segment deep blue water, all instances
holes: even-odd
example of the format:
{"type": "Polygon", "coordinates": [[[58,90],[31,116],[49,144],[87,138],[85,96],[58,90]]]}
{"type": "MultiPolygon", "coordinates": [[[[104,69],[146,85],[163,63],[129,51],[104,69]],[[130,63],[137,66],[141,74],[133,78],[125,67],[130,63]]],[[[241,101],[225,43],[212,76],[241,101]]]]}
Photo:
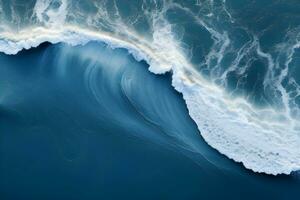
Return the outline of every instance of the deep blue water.
{"type": "Polygon", "coordinates": [[[112,50],[101,43],[91,43],[82,47],[71,47],[63,44],[51,45],[46,43],[35,49],[23,51],[16,56],[1,55],[0,86],[5,89],[0,96],[0,191],[1,199],[163,199],[298,199],[300,182],[296,175],[273,177],[254,173],[220,155],[203,141],[194,123],[190,118],[181,95],[175,91],[171,85],[170,74],[157,76],[150,73],[145,62],[137,62],[123,49],[112,50]],[[185,151],[170,142],[177,139],[171,137],[172,131],[192,137],[197,141],[196,145],[202,150],[202,155],[185,151]],[[90,55],[90,58],[83,59],[84,55],[90,55]],[[101,55],[93,59],[93,54],[101,55]],[[100,58],[110,58],[104,61],[100,58]]]}

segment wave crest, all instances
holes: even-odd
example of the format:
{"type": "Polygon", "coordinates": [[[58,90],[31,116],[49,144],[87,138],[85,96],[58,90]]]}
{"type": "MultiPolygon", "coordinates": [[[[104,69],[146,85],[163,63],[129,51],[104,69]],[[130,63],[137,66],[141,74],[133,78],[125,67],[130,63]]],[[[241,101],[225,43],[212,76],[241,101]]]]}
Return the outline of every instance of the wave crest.
{"type": "Polygon", "coordinates": [[[300,169],[300,153],[299,149],[300,141],[299,131],[300,131],[299,121],[284,118],[284,114],[271,108],[257,109],[241,98],[237,98],[233,99],[228,96],[225,91],[213,84],[205,80],[193,67],[187,60],[176,43],[173,39],[162,35],[158,36],[159,41],[153,42],[149,42],[136,35],[130,38],[124,38],[103,32],[87,30],[74,26],[67,25],[62,28],[52,29],[41,27],[24,30],[17,33],[1,32],[0,37],[0,51],[9,54],[15,54],[24,49],[28,49],[39,45],[44,42],[58,43],[63,42],[72,45],[84,45],[90,41],[99,41],[104,42],[112,48],[126,48],[134,57],[138,61],[144,60],[150,65],[149,70],[157,75],[171,70],[173,74],[172,84],[176,90],[182,93],[187,105],[190,115],[197,125],[206,142],[221,153],[238,162],[242,162],[245,167],[257,172],[262,172],[270,174],[287,174],[300,169]]]}

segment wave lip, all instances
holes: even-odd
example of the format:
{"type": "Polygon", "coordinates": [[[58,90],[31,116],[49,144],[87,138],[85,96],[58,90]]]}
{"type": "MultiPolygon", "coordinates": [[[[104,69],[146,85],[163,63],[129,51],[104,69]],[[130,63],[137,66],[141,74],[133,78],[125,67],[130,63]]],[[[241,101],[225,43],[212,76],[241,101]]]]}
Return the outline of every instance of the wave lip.
{"type": "Polygon", "coordinates": [[[132,40],[115,36],[111,34],[87,30],[74,26],[66,25],[64,28],[50,29],[40,27],[21,31],[18,33],[0,32],[0,51],[9,54],[15,54],[24,49],[29,49],[37,46],[44,42],[48,42],[55,43],[64,42],[71,45],[84,45],[90,41],[101,41],[113,48],[125,48],[139,61],[144,60],[148,62],[150,71],[157,74],[164,73],[171,70],[173,73],[173,79],[172,83],[175,89],[182,93],[187,105],[190,115],[197,125],[206,142],[221,153],[238,162],[242,162],[245,167],[254,171],[270,174],[287,174],[300,169],[300,138],[299,134],[300,130],[299,121],[288,119],[284,120],[280,117],[282,114],[270,108],[259,110],[250,105],[243,99],[230,99],[223,90],[203,79],[199,73],[195,71],[179,50],[173,48],[175,45],[165,49],[158,48],[150,42],[144,40],[137,36],[132,40]]]}

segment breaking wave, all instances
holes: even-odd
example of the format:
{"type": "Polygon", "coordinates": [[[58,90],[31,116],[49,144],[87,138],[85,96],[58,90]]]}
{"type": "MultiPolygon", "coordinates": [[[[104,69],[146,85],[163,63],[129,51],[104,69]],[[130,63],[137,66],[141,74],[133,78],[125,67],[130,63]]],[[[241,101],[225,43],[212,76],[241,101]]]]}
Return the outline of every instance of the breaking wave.
{"type": "MultiPolygon", "coordinates": [[[[276,42],[276,52],[272,52],[261,44],[262,36],[244,27],[234,16],[236,12],[231,13],[225,1],[210,3],[194,2],[191,6],[184,3],[169,1],[154,1],[150,4],[145,1],[132,7],[133,12],[143,11],[136,16],[129,13],[125,19],[116,1],[106,1],[92,4],[87,3],[86,10],[79,10],[79,6],[71,1],[61,0],[41,0],[33,4],[32,12],[22,25],[18,21],[18,27],[4,19],[6,15],[1,15],[2,19],[0,30],[0,51],[6,54],[16,54],[23,49],[28,49],[36,47],[45,42],[56,43],[62,42],[73,46],[84,45],[91,41],[98,41],[106,43],[110,48],[125,48],[138,61],[146,61],[149,65],[149,70],[157,75],[172,71],[172,85],[178,92],[182,93],[191,117],[195,122],[206,142],[221,153],[234,160],[242,163],[245,167],[254,171],[270,174],[287,174],[300,169],[300,143],[299,102],[300,88],[293,74],[294,56],[300,48],[299,35],[296,28],[290,29],[284,33],[284,42],[276,42]],[[200,36],[211,39],[211,45],[203,44],[203,55],[196,55],[197,51],[188,43],[186,27],[180,26],[183,21],[192,22],[200,36]],[[230,36],[230,30],[223,30],[218,27],[218,13],[237,36],[230,36]],[[174,22],[170,16],[175,16],[184,20],[174,22]],[[238,43],[237,38],[245,39],[238,43]],[[197,16],[195,10],[201,10],[197,16]],[[146,20],[147,27],[142,26],[146,20]]],[[[184,140],[186,148],[193,152],[200,153],[190,140],[184,140]]],[[[11,21],[21,19],[17,17],[11,21]]]]}

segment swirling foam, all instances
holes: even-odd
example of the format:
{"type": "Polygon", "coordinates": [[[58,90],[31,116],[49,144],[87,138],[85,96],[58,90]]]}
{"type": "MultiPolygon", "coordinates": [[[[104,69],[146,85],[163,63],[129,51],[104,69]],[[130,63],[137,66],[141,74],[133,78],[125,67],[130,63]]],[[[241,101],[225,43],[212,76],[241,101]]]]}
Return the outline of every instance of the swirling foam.
{"type": "MultiPolygon", "coordinates": [[[[261,172],[269,174],[287,174],[300,169],[300,138],[299,134],[300,130],[299,121],[289,119],[284,117],[284,113],[280,113],[270,108],[261,110],[255,108],[249,104],[242,98],[233,99],[229,98],[223,90],[205,80],[201,76],[185,58],[175,42],[169,39],[167,46],[156,46],[161,43],[153,44],[137,36],[133,37],[134,39],[123,38],[103,32],[86,30],[75,26],[66,25],[62,28],[53,29],[40,27],[21,31],[17,33],[3,32],[0,35],[0,51],[9,54],[15,54],[24,49],[35,47],[46,41],[53,43],[64,42],[71,45],[83,45],[90,41],[99,41],[104,42],[113,48],[126,48],[138,61],[145,60],[150,65],[149,70],[154,73],[159,74],[172,70],[173,74],[173,79],[172,84],[176,90],[182,93],[187,105],[190,115],[197,125],[206,142],[223,154],[238,162],[242,162],[245,167],[256,172],[261,172]]],[[[162,41],[169,38],[158,37],[162,41]]]]}

